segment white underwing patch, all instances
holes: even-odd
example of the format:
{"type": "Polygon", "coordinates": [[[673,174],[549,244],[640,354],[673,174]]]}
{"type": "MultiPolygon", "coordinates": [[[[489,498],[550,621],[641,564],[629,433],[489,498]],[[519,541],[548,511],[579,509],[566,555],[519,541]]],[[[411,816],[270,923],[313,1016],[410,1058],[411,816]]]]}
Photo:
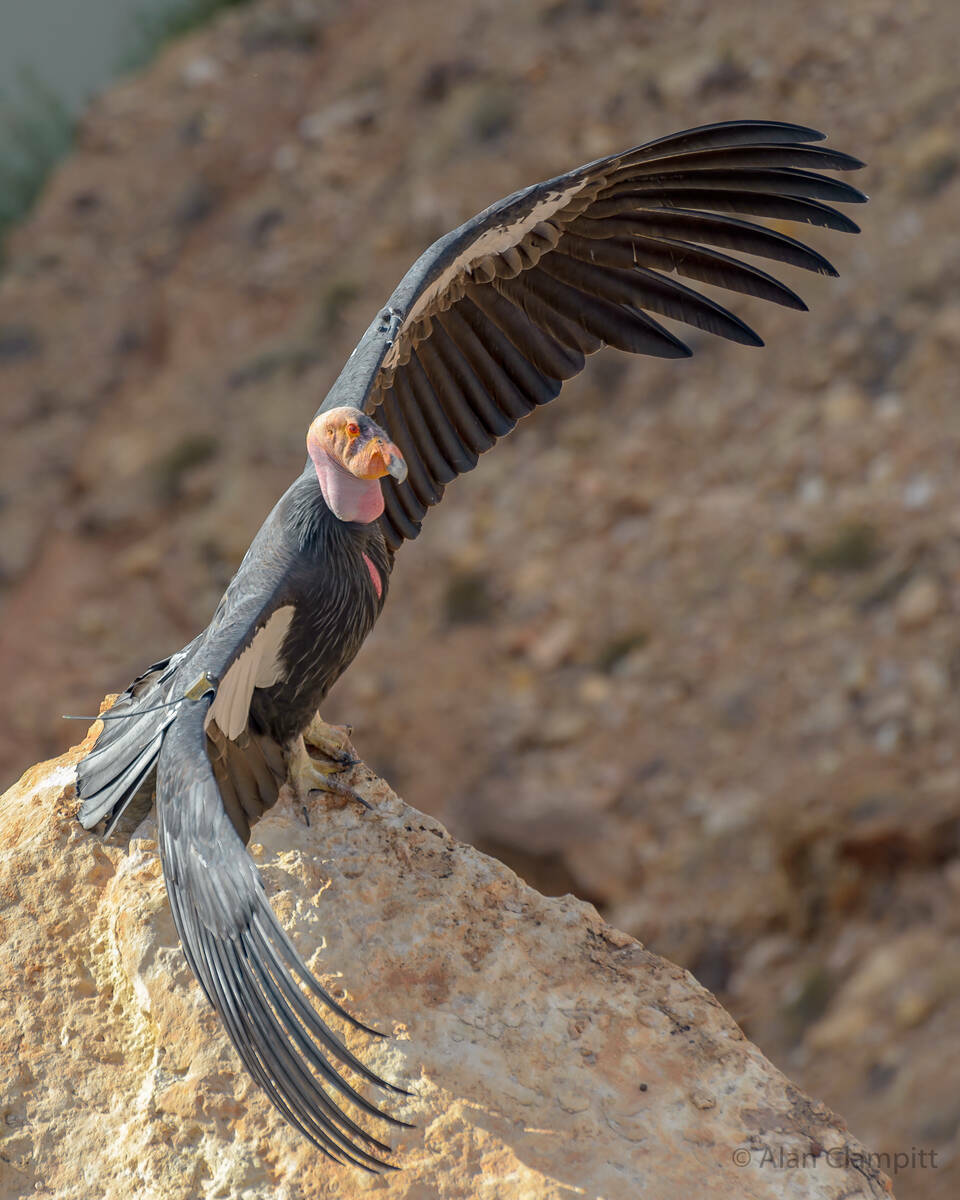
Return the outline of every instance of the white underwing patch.
{"type": "Polygon", "coordinates": [[[228,738],[237,739],[246,727],[254,688],[273,686],[284,676],[280,651],[295,611],[294,606],[288,605],[275,611],[255,635],[249,647],[242,652],[228,670],[220,684],[205,721],[205,727],[213,720],[228,738]]]}

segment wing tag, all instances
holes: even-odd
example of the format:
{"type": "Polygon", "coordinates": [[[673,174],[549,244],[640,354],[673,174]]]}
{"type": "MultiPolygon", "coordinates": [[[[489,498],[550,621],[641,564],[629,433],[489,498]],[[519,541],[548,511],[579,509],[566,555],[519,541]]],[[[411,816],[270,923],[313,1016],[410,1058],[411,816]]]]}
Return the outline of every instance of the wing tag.
{"type": "Polygon", "coordinates": [[[193,701],[198,700],[203,696],[209,692],[216,692],[216,681],[211,678],[206,672],[203,672],[191,686],[185,690],[183,698],[193,701]]]}

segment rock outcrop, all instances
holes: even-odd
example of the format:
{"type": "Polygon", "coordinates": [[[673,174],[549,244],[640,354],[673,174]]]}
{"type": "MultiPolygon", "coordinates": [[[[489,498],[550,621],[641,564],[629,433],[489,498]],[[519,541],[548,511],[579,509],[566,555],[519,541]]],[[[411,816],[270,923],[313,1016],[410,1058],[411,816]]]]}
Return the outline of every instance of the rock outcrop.
{"type": "Polygon", "coordinates": [[[289,1129],[248,1079],[182,958],[165,897],[151,815],[123,846],[86,834],[75,821],[74,764],[92,741],[29,771],[0,801],[0,1117],[0,1200],[27,1197],[190,1200],[377,1196],[559,1200],[573,1195],[614,1200],[881,1197],[890,1186],[837,1117],[802,1094],[751,1045],[717,1002],[690,975],[604,923],[591,906],[569,897],[545,899],[496,861],[453,839],[436,821],[407,806],[362,766],[352,780],[374,812],[282,801],[254,830],[251,846],[278,914],[323,980],[357,1015],[394,1035],[378,1043],[357,1043],[377,1073],[408,1085],[414,1095],[392,1110],[417,1126],[393,1141],[401,1172],[374,1178],[332,1165],[289,1129]]]}

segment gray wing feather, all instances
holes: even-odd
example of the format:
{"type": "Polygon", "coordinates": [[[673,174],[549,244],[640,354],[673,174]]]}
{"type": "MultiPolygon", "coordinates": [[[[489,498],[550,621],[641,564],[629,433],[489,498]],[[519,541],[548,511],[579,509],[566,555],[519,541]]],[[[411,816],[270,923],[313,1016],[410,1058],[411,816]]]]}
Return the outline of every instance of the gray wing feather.
{"type": "Polygon", "coordinates": [[[242,1061],[277,1109],[316,1146],[335,1160],[374,1171],[390,1167],[378,1154],[390,1149],[346,1114],[329,1089],[381,1120],[403,1124],[379,1110],[336,1069],[338,1064],[364,1080],[395,1091],[360,1062],[327,1027],[296,984],[304,983],[330,1010],[360,1029],[368,1029],[342,1008],[317,982],[273,913],[259,875],[221,801],[205,747],[204,722],[212,699],[209,695],[197,701],[185,701],[165,739],[159,757],[157,803],[161,859],[172,913],[189,965],[221,1019],[242,1061]]]}

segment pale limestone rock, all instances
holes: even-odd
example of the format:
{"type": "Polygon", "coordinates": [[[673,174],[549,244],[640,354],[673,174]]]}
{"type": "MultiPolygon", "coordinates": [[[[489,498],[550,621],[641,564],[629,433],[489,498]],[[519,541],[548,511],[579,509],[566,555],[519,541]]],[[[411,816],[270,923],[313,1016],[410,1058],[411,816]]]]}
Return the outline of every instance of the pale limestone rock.
{"type": "Polygon", "coordinates": [[[28,772],[0,801],[0,1117],[0,1200],[31,1196],[115,1200],[283,1200],[362,1196],[428,1198],[651,1200],[882,1197],[890,1190],[877,1168],[825,1164],[863,1153],[837,1117],[799,1092],[750,1044],[727,1014],[689,975],[604,923],[591,906],[570,898],[544,899],[501,864],[454,840],[436,821],[409,808],[361,767],[352,780],[376,811],[312,807],[309,827],[299,806],[284,800],[255,828],[251,847],[279,915],[318,973],[357,1015],[394,1035],[378,1043],[352,1033],[348,1038],[377,1072],[410,1088],[415,1095],[392,1109],[417,1127],[394,1138],[399,1173],[373,1178],[330,1164],[287,1126],[252,1085],[183,962],[165,896],[150,816],[124,849],[84,832],[75,819],[74,770],[81,748],[28,772]]]}

